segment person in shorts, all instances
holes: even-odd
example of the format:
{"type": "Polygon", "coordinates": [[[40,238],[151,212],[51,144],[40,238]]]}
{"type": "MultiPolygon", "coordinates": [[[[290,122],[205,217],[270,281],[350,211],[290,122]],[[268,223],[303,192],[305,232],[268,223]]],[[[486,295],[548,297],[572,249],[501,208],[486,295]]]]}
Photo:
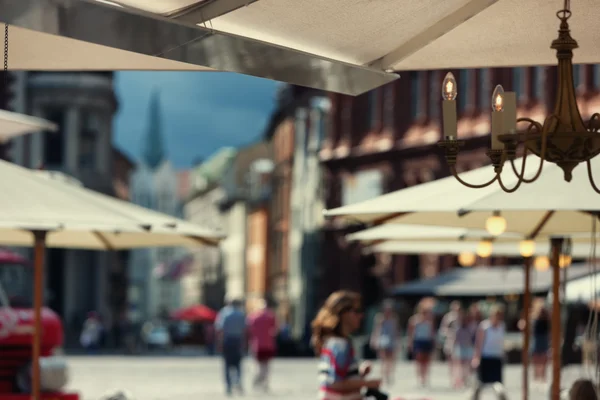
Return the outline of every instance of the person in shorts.
{"type": "Polygon", "coordinates": [[[476,340],[472,364],[473,368],[477,369],[479,384],[479,388],[485,385],[498,383],[503,384],[503,372],[505,352],[504,347],[505,335],[506,331],[504,321],[504,310],[502,306],[498,305],[491,308],[489,318],[481,322],[476,333],[476,340]]]}
{"type": "Polygon", "coordinates": [[[258,366],[258,372],[253,383],[255,388],[260,388],[267,392],[269,388],[269,367],[271,359],[276,355],[276,346],[277,324],[274,312],[268,308],[266,300],[262,299],[258,301],[257,310],[248,317],[248,331],[251,350],[258,366]]]}
{"type": "Polygon", "coordinates": [[[452,352],[453,372],[453,383],[454,387],[459,389],[465,387],[470,379],[471,373],[471,362],[473,358],[474,350],[474,345],[473,340],[474,330],[467,317],[465,310],[458,310],[453,336],[454,335],[452,352]]]}
{"type": "Polygon", "coordinates": [[[384,384],[392,385],[393,381],[396,358],[397,345],[399,340],[399,324],[397,316],[394,310],[394,303],[390,300],[386,300],[383,304],[383,310],[375,316],[374,323],[374,328],[371,337],[371,347],[377,351],[378,357],[381,362],[382,372],[384,384]]]}
{"type": "Polygon", "coordinates": [[[433,314],[430,306],[422,302],[417,308],[417,313],[410,318],[408,328],[408,341],[409,349],[415,358],[417,370],[417,375],[420,385],[424,387],[427,385],[431,358],[435,345],[435,332],[433,320],[433,314]]]}

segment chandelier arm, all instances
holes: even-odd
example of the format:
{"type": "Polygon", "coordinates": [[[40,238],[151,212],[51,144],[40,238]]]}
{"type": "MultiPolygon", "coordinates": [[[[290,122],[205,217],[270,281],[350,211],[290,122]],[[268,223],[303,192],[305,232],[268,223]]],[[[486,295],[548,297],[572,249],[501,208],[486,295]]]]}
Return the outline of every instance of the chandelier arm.
{"type": "MultiPolygon", "coordinates": [[[[518,180],[516,184],[512,188],[508,188],[504,183],[500,174],[498,174],[498,182],[503,191],[508,193],[512,193],[516,191],[524,182],[527,183],[524,177],[527,155],[527,148],[525,148],[525,152],[521,166],[521,170],[520,173],[515,173],[518,180]]],[[[516,171],[516,169],[514,166],[514,162],[511,161],[511,165],[513,166],[513,170],[516,171]]],[[[533,179],[535,180],[537,178],[537,177],[533,179]]]]}
{"type": "Polygon", "coordinates": [[[460,178],[455,166],[450,166],[450,170],[452,175],[463,185],[470,188],[477,189],[484,188],[491,185],[492,184],[498,180],[500,174],[496,173],[494,177],[489,181],[485,183],[481,184],[471,184],[465,181],[461,178],[460,178]]]}
{"type": "Polygon", "coordinates": [[[522,167],[522,175],[518,175],[514,161],[515,160],[510,160],[513,171],[524,183],[531,183],[538,179],[542,172],[546,153],[547,150],[548,134],[549,129],[543,127],[549,127],[549,120],[553,119],[560,120],[555,114],[549,115],[543,125],[536,121],[534,121],[528,118],[522,118],[518,120],[518,122],[523,121],[531,122],[527,130],[526,134],[531,133],[534,129],[541,133],[542,139],[542,144],[539,157],[540,159],[538,170],[532,178],[526,178],[524,175],[524,166],[526,162],[527,154],[529,149],[525,145],[522,167]]]}
{"type": "Polygon", "coordinates": [[[596,132],[600,131],[600,113],[594,113],[590,118],[587,125],[587,129],[591,131],[592,132],[596,132]]]}
{"type": "Polygon", "coordinates": [[[586,162],[587,166],[588,177],[591,185],[594,190],[598,193],[600,194],[600,187],[596,184],[594,180],[593,175],[591,164],[591,160],[587,160],[586,162]]]}

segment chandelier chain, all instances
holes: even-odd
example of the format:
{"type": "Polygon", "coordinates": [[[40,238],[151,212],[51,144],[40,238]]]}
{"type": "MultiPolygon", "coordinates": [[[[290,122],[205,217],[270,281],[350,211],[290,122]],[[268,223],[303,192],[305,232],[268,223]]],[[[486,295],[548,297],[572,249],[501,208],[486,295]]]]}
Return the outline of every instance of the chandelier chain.
{"type": "Polygon", "coordinates": [[[8,82],[8,67],[9,37],[9,24],[5,24],[5,28],[4,47],[4,75],[5,82],[8,82]]]}

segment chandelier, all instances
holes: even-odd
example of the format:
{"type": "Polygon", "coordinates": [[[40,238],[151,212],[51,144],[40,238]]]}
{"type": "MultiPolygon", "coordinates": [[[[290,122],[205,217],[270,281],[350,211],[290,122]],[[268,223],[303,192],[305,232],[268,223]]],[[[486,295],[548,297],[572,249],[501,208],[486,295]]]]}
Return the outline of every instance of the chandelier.
{"type": "Polygon", "coordinates": [[[586,162],[590,184],[596,192],[600,194],[600,188],[593,180],[591,159],[600,153],[600,113],[593,114],[587,123],[583,121],[577,105],[573,75],[573,50],[579,46],[571,36],[568,21],[571,15],[569,0],[565,0],[563,9],[556,14],[560,21],[558,38],[553,41],[551,46],[556,52],[558,63],[558,85],[554,111],[544,120],[543,124],[528,118],[516,118],[516,96],[514,92],[505,92],[501,85],[496,86],[492,96],[491,137],[491,148],[486,152],[494,168],[494,174],[488,182],[477,184],[468,183],[459,176],[456,169],[457,156],[465,141],[457,140],[457,118],[456,109],[457,83],[451,72],[447,74],[442,84],[444,140],[439,141],[438,145],[444,149],[446,160],[452,174],[462,185],[472,188],[483,188],[497,182],[505,192],[515,192],[522,183],[531,183],[539,178],[545,161],[557,164],[564,171],[564,179],[570,183],[572,176],[572,171],[580,163],[586,162]],[[539,167],[533,177],[525,177],[526,156],[531,152],[540,158],[539,167]],[[516,185],[509,187],[503,182],[501,174],[507,161],[517,178],[516,185]],[[524,148],[521,167],[517,167],[515,162],[519,145],[524,148]],[[522,130],[517,130],[517,123],[524,125],[522,130]]]}

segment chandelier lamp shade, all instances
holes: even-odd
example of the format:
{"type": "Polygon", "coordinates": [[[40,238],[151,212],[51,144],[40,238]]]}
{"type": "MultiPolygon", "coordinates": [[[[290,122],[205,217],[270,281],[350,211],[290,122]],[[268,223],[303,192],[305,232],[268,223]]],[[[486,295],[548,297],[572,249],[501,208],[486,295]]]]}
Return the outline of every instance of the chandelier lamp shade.
{"type": "Polygon", "coordinates": [[[591,160],[600,153],[600,113],[594,113],[588,121],[583,120],[577,104],[576,93],[573,75],[573,50],[579,46],[571,36],[568,21],[571,15],[569,0],[565,0],[563,9],[557,12],[560,23],[558,38],[552,42],[551,48],[555,50],[558,62],[557,73],[558,78],[554,110],[542,123],[529,118],[517,118],[515,92],[505,92],[502,86],[498,85],[492,93],[491,142],[487,154],[495,171],[488,182],[474,183],[467,182],[460,177],[456,168],[457,157],[465,142],[457,138],[457,117],[456,110],[457,84],[452,72],[447,74],[442,85],[444,138],[437,143],[444,150],[447,163],[453,176],[462,184],[471,188],[484,188],[497,182],[505,192],[515,192],[521,185],[533,182],[541,175],[545,162],[556,163],[562,170],[566,181],[571,182],[573,169],[582,162],[586,164],[590,184],[596,192],[600,194],[600,186],[595,183],[592,172],[591,160]],[[539,166],[533,176],[525,176],[525,168],[527,157],[531,152],[539,157],[539,166]],[[516,183],[509,188],[503,181],[501,173],[507,163],[517,177],[516,183]],[[515,162],[519,147],[523,147],[523,163],[518,167],[515,162]]]}

